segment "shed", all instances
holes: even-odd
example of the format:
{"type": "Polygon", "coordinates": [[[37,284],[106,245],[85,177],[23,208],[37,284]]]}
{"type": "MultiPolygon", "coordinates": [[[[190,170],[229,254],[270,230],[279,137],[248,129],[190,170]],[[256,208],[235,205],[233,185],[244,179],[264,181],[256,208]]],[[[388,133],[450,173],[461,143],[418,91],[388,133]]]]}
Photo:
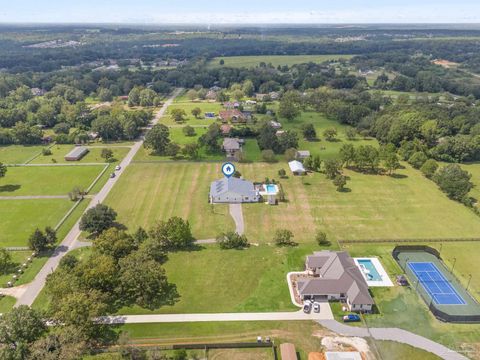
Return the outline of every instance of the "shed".
{"type": "Polygon", "coordinates": [[[310,151],[306,150],[298,150],[297,153],[297,158],[300,159],[305,159],[311,156],[310,151]]]}
{"type": "Polygon", "coordinates": [[[296,160],[294,160],[288,163],[290,169],[294,175],[302,175],[306,173],[306,171],[302,163],[296,160]]]}
{"type": "Polygon", "coordinates": [[[294,344],[290,343],[284,343],[280,345],[280,349],[281,359],[284,360],[298,360],[295,347],[294,344]]]}
{"type": "Polygon", "coordinates": [[[76,147],[69,152],[64,158],[67,161],[77,161],[84,157],[89,151],[89,149],[85,147],[81,146],[80,147],[76,147]]]}

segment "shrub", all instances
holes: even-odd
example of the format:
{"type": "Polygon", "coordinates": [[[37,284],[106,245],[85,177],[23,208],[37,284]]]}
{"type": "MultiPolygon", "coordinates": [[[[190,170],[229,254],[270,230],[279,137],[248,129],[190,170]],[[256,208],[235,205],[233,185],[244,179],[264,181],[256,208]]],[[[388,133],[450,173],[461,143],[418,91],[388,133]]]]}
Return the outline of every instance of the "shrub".
{"type": "Polygon", "coordinates": [[[275,232],[273,240],[277,246],[295,246],[298,244],[292,240],[294,236],[290,230],[286,229],[279,229],[275,231],[275,232]]]}
{"type": "Polygon", "coordinates": [[[421,172],[428,178],[429,178],[433,177],[439,166],[437,162],[433,159],[429,159],[424,163],[420,169],[421,172]]]}
{"type": "Polygon", "coordinates": [[[42,150],[42,154],[43,156],[47,156],[52,155],[52,150],[51,152],[50,148],[43,148],[42,150]]]}
{"type": "Polygon", "coordinates": [[[267,150],[263,150],[261,154],[262,154],[262,159],[267,162],[274,162],[276,161],[274,152],[272,150],[268,149],[267,150]]]}
{"type": "Polygon", "coordinates": [[[330,246],[331,244],[331,243],[328,239],[326,233],[322,231],[318,231],[315,238],[319,246],[330,246]]]}
{"type": "Polygon", "coordinates": [[[414,168],[419,169],[423,166],[423,165],[428,159],[428,157],[423,152],[419,151],[412,154],[408,160],[408,163],[412,165],[414,168]]]}
{"type": "Polygon", "coordinates": [[[248,247],[249,245],[248,241],[245,235],[241,235],[232,231],[228,231],[230,232],[223,233],[217,236],[216,241],[219,245],[221,249],[242,249],[248,247]]]}

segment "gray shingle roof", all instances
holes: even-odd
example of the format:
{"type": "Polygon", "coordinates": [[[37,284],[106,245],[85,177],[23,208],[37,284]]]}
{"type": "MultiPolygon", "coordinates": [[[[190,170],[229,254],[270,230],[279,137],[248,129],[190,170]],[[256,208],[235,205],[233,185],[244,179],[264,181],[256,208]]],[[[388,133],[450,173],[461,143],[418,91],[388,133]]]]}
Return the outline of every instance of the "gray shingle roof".
{"type": "Polygon", "coordinates": [[[346,294],[351,304],[375,304],[368,290],[368,286],[360,271],[353,260],[347,252],[321,251],[307,257],[307,267],[314,270],[320,277],[310,279],[304,282],[298,284],[299,291],[301,295],[314,295],[337,294],[343,293],[346,294]]]}
{"type": "Polygon", "coordinates": [[[253,182],[233,177],[228,178],[223,178],[219,180],[215,181],[211,183],[210,192],[210,196],[214,197],[219,196],[228,192],[238,194],[244,196],[256,196],[256,191],[253,182]]]}
{"type": "Polygon", "coordinates": [[[239,150],[241,147],[241,143],[240,139],[236,138],[225,138],[223,141],[223,148],[226,150],[239,150]]]}

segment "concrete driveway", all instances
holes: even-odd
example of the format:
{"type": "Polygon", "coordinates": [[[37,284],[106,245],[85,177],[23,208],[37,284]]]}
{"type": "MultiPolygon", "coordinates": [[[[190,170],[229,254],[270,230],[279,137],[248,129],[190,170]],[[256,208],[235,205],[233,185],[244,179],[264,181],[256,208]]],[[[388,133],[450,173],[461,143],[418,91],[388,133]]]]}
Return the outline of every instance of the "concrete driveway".
{"type": "Polygon", "coordinates": [[[112,324],[135,323],[173,323],[196,322],[217,322],[240,321],[314,321],[334,319],[328,303],[322,303],[320,313],[313,313],[305,314],[302,310],[293,312],[274,312],[252,313],[209,313],[195,314],[170,314],[146,315],[105,316],[97,319],[98,323],[112,324]]]}
{"type": "Polygon", "coordinates": [[[234,221],[236,226],[236,231],[239,235],[243,235],[244,233],[245,226],[244,225],[244,221],[242,208],[242,204],[229,204],[229,210],[230,214],[234,221]]]}

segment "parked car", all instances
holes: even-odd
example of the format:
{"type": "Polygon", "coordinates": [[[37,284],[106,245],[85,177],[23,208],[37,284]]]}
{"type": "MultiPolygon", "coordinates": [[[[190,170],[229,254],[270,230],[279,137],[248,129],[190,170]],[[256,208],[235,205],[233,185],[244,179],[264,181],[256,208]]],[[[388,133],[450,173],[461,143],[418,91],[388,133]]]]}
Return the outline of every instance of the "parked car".
{"type": "Polygon", "coordinates": [[[310,300],[306,300],[304,303],[303,308],[304,313],[310,313],[312,306],[312,304],[310,300]]]}
{"type": "Polygon", "coordinates": [[[110,176],[110,178],[115,178],[116,174],[115,173],[111,173],[110,176]]]}
{"type": "Polygon", "coordinates": [[[319,313],[320,311],[320,303],[316,302],[314,302],[313,305],[313,310],[315,313],[319,313]]]}
{"type": "Polygon", "coordinates": [[[355,314],[344,315],[343,320],[345,322],[357,322],[361,320],[359,315],[355,314]]]}
{"type": "Polygon", "coordinates": [[[121,170],[121,166],[117,165],[115,168],[116,172],[117,171],[121,170]]]}

